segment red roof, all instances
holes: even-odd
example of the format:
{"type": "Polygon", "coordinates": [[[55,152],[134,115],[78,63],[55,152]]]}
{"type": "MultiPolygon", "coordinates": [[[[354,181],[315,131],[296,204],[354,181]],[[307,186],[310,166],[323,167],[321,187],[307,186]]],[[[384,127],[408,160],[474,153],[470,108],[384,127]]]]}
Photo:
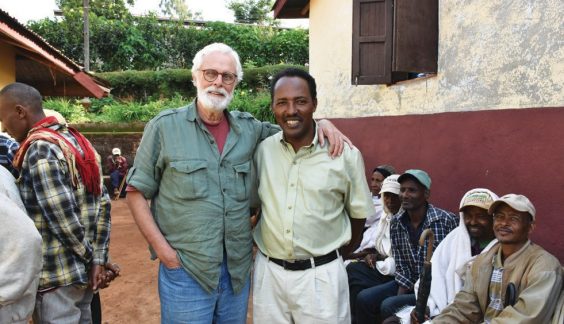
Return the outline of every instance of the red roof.
{"type": "Polygon", "coordinates": [[[84,96],[100,98],[109,94],[109,85],[106,81],[96,77],[86,71],[80,66],[64,55],[38,35],[27,28],[0,8],[0,42],[8,44],[14,47],[16,56],[16,81],[28,84],[36,88],[45,96],[84,96]]]}

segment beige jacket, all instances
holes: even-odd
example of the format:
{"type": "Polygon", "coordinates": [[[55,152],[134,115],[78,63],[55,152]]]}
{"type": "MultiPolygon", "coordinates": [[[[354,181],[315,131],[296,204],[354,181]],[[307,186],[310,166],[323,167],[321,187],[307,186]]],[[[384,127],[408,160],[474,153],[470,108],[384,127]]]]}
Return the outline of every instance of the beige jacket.
{"type": "MultiPolygon", "coordinates": [[[[528,241],[523,248],[505,260],[503,277],[502,300],[505,300],[505,293],[508,283],[514,283],[517,291],[516,300],[514,306],[508,306],[490,323],[532,324],[549,323],[557,302],[562,287],[562,269],[558,260],[539,246],[528,241]]],[[[436,324],[471,323],[483,323],[484,312],[488,305],[488,293],[492,271],[492,260],[500,248],[500,244],[495,244],[488,253],[478,256],[466,275],[465,284],[461,291],[457,294],[453,303],[443,310],[440,315],[433,319],[432,323],[436,324]]]]}

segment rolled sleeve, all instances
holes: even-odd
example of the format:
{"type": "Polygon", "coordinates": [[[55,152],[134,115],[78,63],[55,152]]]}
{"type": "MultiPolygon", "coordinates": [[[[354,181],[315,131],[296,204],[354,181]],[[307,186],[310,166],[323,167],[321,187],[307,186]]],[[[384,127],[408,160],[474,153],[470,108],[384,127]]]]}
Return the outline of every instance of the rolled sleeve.
{"type": "Polygon", "coordinates": [[[363,159],[359,150],[353,147],[354,148],[346,148],[346,154],[350,156],[347,158],[348,166],[347,168],[350,173],[350,189],[347,194],[346,207],[350,217],[356,219],[365,219],[375,213],[371,196],[364,172],[365,169],[363,159]]]}
{"type": "Polygon", "coordinates": [[[161,150],[161,140],[158,126],[153,119],[146,127],[138,149],[136,155],[133,166],[129,171],[127,177],[127,182],[130,186],[135,187],[138,191],[142,192],[145,198],[152,198],[158,190],[161,174],[161,170],[158,164],[161,150]]]}

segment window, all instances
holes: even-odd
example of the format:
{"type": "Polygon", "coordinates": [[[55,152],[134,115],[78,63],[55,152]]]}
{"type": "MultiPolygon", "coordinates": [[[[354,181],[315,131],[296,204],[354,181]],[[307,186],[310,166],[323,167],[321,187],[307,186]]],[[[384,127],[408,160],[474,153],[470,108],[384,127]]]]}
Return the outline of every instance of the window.
{"type": "Polygon", "coordinates": [[[438,0],[353,0],[353,33],[352,56],[352,84],[366,85],[371,84],[390,84],[415,77],[420,73],[436,73],[437,69],[438,43],[438,0]]]}

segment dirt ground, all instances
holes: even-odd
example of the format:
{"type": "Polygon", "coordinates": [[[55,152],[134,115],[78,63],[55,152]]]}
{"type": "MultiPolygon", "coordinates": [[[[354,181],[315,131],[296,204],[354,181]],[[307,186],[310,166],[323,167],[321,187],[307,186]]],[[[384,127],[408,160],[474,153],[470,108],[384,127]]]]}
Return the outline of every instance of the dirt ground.
{"type": "MultiPolygon", "coordinates": [[[[112,223],[110,247],[110,252],[113,262],[118,263],[121,269],[121,274],[108,288],[101,290],[100,294],[102,302],[102,322],[111,324],[118,323],[141,323],[145,324],[160,323],[160,307],[158,295],[158,283],[157,279],[158,261],[150,261],[146,242],[137,227],[128,209],[125,199],[120,199],[112,202],[112,223]]],[[[247,324],[252,324],[251,309],[248,315],[247,324]]]]}

